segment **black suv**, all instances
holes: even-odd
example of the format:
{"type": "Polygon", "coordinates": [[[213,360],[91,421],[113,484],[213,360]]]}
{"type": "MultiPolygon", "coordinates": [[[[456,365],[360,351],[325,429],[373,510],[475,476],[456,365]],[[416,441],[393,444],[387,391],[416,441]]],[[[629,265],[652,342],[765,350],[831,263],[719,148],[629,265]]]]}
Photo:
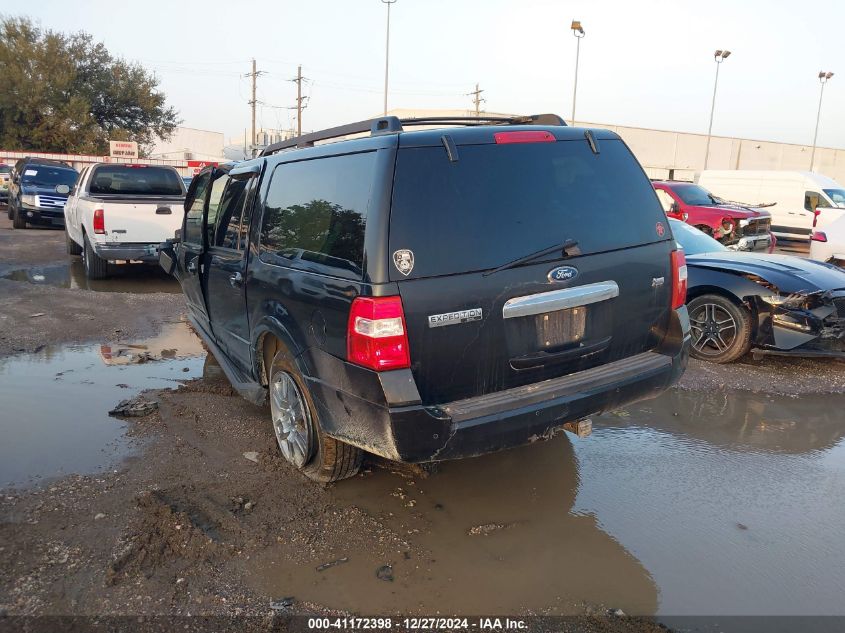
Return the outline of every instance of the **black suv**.
{"type": "Polygon", "coordinates": [[[70,191],[76,183],[78,172],[66,163],[47,159],[27,157],[17,161],[12,171],[8,199],[8,218],[13,221],[13,228],[26,228],[27,223],[53,226],[64,226],[64,208],[70,191]]]}
{"type": "Polygon", "coordinates": [[[269,400],[273,426],[283,455],[312,479],[330,482],[356,473],[364,450],[399,462],[425,462],[478,455],[546,437],[567,422],[660,393],[679,378],[688,358],[689,327],[685,303],[686,268],[654,190],[629,148],[611,131],[570,128],[554,114],[530,117],[456,120],[383,118],[340,127],[268,146],[260,157],[231,166],[205,169],[190,184],[183,227],[174,241],[161,246],[161,266],[180,279],[194,325],[238,391],[253,403],[269,400]],[[439,128],[406,131],[411,125],[439,128]]]}

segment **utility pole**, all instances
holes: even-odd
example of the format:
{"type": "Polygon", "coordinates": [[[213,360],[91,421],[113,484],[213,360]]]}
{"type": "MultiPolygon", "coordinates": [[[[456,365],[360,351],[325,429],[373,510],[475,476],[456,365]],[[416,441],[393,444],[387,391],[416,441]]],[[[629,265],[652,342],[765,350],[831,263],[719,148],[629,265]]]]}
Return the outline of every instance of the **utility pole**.
{"type": "Polygon", "coordinates": [[[831,79],[834,74],[833,72],[820,71],[818,75],[821,84],[821,88],[816,122],[813,143],[810,162],[810,170],[814,171],[814,158],[816,150],[818,129],[819,127],[820,115],[825,84],[831,79]]]}
{"type": "Polygon", "coordinates": [[[302,132],[302,89],[302,68],[300,64],[298,67],[298,72],[296,81],[297,85],[297,136],[301,136],[302,132]]]}
{"type": "Polygon", "coordinates": [[[389,57],[390,35],[390,15],[391,5],[397,1],[395,0],[382,0],[380,1],[387,5],[387,17],[386,40],[385,67],[384,95],[383,114],[387,116],[388,75],[389,77],[389,57]]]}
{"type": "Polygon", "coordinates": [[[573,95],[572,110],[571,125],[575,126],[575,110],[576,102],[579,64],[580,52],[580,40],[584,37],[585,32],[579,20],[573,20],[570,27],[577,41],[576,48],[575,73],[574,76],[573,95]]]}
{"type": "MultiPolygon", "coordinates": [[[[256,114],[257,98],[256,94],[257,90],[257,77],[264,72],[256,69],[256,61],[254,57],[252,60],[252,72],[245,75],[252,78],[252,98],[249,102],[251,109],[251,130],[252,134],[250,142],[249,156],[251,157],[252,151],[256,141],[256,114]]],[[[245,146],[245,152],[248,150],[245,146]]]]}
{"type": "Polygon", "coordinates": [[[711,104],[711,110],[705,151],[704,170],[707,170],[709,159],[709,153],[712,131],[712,126],[715,107],[715,103],[719,74],[720,64],[732,54],[729,50],[720,50],[715,50],[714,59],[716,63],[716,71],[713,94],[711,104]]]}
{"type": "Polygon", "coordinates": [[[479,89],[479,84],[477,83],[474,91],[467,94],[473,96],[473,101],[475,108],[475,116],[478,117],[480,116],[480,104],[485,101],[487,101],[480,96],[484,90],[479,89]]]}

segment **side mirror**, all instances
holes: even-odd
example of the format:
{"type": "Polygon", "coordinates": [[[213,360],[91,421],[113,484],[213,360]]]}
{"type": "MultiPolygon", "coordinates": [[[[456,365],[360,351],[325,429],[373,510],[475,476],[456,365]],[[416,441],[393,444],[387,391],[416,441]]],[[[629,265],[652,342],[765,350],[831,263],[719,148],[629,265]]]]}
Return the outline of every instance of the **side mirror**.
{"type": "Polygon", "coordinates": [[[60,184],[56,186],[55,190],[58,194],[63,195],[67,195],[69,194],[71,190],[69,186],[65,184],[60,184]]]}

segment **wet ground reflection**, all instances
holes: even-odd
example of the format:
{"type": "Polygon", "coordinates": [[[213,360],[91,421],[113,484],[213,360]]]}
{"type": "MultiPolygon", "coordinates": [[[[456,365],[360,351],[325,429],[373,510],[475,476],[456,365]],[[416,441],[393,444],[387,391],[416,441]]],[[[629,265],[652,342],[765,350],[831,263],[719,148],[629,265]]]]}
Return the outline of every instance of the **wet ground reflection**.
{"type": "Polygon", "coordinates": [[[0,401],[3,405],[0,417],[0,487],[30,484],[39,480],[69,473],[91,473],[106,467],[132,451],[126,435],[127,422],[108,415],[108,411],[121,400],[132,397],[144,389],[176,386],[176,380],[194,378],[202,373],[203,351],[198,339],[184,322],[167,325],[160,334],[150,339],[126,344],[50,346],[36,353],[0,358],[0,401]]]}
{"type": "Polygon", "coordinates": [[[3,274],[2,278],[14,281],[40,285],[105,292],[132,293],[181,293],[181,289],[174,278],[165,274],[158,266],[134,264],[126,265],[111,265],[109,278],[101,280],[89,280],[85,275],[81,259],[75,258],[64,264],[49,266],[35,266],[12,270],[3,274]]]}

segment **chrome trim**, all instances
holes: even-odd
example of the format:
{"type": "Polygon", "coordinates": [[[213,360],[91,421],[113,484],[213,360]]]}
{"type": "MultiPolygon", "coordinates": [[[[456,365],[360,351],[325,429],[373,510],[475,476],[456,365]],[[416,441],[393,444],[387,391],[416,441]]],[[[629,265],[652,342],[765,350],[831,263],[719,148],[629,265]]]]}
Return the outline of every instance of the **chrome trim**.
{"type": "Polygon", "coordinates": [[[539,314],[582,306],[610,299],[619,296],[619,288],[615,281],[604,281],[575,287],[513,298],[507,301],[503,307],[503,318],[514,318],[539,314]]]}

